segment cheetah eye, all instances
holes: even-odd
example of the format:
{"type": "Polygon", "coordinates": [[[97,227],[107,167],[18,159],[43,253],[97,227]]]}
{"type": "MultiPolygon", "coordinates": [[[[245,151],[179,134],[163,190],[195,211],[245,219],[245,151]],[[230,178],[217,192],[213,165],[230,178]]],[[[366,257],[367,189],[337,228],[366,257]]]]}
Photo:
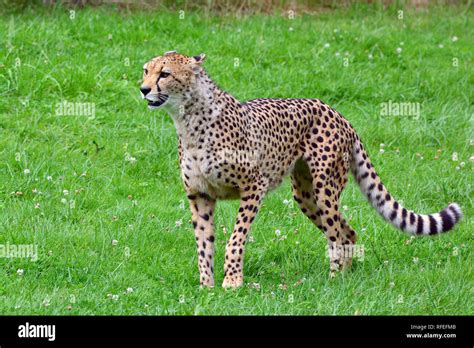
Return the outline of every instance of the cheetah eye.
{"type": "Polygon", "coordinates": [[[160,74],[160,78],[165,78],[169,76],[170,74],[171,73],[163,72],[163,70],[160,74]]]}
{"type": "Polygon", "coordinates": [[[144,74],[147,75],[148,74],[148,70],[146,69],[144,69],[144,74]]]}

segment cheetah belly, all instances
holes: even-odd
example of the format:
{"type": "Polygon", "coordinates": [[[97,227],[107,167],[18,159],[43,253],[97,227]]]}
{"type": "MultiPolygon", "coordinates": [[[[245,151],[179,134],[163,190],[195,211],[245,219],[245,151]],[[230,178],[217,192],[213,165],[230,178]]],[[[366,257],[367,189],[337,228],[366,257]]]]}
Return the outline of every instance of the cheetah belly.
{"type": "Polygon", "coordinates": [[[239,197],[239,190],[231,186],[227,185],[222,181],[217,179],[217,170],[213,170],[206,159],[204,150],[200,151],[196,149],[189,150],[184,152],[181,166],[183,177],[189,189],[194,192],[205,193],[211,197],[222,199],[230,199],[239,197]]]}

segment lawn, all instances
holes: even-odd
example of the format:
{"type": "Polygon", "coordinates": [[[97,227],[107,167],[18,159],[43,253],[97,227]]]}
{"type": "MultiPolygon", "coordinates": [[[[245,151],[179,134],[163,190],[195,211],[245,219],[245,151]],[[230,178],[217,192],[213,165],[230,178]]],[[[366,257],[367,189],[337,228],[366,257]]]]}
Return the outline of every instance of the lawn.
{"type": "Polygon", "coordinates": [[[382,11],[375,7],[359,6],[344,10],[326,10],[314,14],[233,16],[186,12],[118,11],[113,8],[30,10],[0,16],[0,244],[33,244],[39,253],[36,262],[26,258],[0,258],[0,314],[125,315],[209,315],[230,314],[271,315],[280,314],[311,315],[474,314],[472,261],[474,152],[473,93],[473,14],[460,7],[444,7],[418,11],[405,9],[402,16],[395,7],[382,11]],[[383,221],[363,197],[352,177],[342,197],[343,212],[359,235],[358,243],[364,246],[364,257],[354,262],[353,270],[330,280],[325,238],[293,203],[289,180],[267,196],[253,227],[246,253],[244,288],[233,291],[222,290],[224,249],[237,213],[238,201],[219,202],[216,214],[216,288],[200,290],[196,251],[189,208],[180,179],[176,135],[171,119],[163,110],[150,112],[138,94],[143,64],[149,59],[171,49],[193,56],[205,52],[207,71],[220,86],[242,100],[264,97],[293,97],[320,98],[347,117],[360,135],[379,174],[391,193],[407,207],[421,213],[437,212],[453,201],[461,204],[465,217],[453,232],[434,238],[410,238],[383,221]],[[381,108],[388,103],[411,103],[420,107],[420,115],[384,115],[381,108]],[[88,103],[94,114],[69,116],[57,112],[60,103],[88,103]]]}

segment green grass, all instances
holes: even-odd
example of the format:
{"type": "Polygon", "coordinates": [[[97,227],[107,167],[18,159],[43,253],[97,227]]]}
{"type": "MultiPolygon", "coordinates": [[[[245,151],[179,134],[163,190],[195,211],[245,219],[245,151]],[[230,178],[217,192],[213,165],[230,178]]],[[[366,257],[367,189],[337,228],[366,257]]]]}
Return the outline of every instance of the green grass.
{"type": "Polygon", "coordinates": [[[37,244],[39,260],[0,258],[0,314],[294,314],[298,315],[411,314],[473,314],[472,238],[474,229],[473,184],[474,125],[472,115],[472,66],[473,38],[472,13],[458,8],[434,8],[427,12],[405,11],[403,20],[398,19],[395,7],[382,12],[372,7],[297,16],[293,21],[284,16],[214,17],[188,12],[182,20],[177,13],[121,13],[112,9],[78,10],[72,20],[67,10],[31,11],[0,17],[0,244],[37,244]],[[246,286],[236,291],[222,290],[224,245],[235,220],[238,202],[219,202],[216,214],[216,289],[200,290],[194,239],[188,206],[180,179],[176,135],[171,119],[164,111],[149,112],[138,92],[144,61],[173,49],[186,54],[207,53],[206,69],[220,86],[242,100],[263,97],[318,97],[346,116],[358,131],[380,176],[393,195],[407,207],[422,213],[436,212],[454,200],[464,209],[465,218],[453,232],[436,238],[411,239],[384,222],[368,204],[351,178],[340,205],[349,207],[343,212],[359,235],[358,243],[365,246],[364,260],[356,261],[353,270],[329,281],[325,238],[293,204],[282,203],[293,198],[288,180],[266,198],[253,227],[244,269],[246,286]],[[388,101],[421,103],[421,117],[380,116],[380,104],[388,101]],[[55,105],[62,101],[95,103],[95,118],[55,115],[55,105]],[[278,229],[286,239],[278,240],[274,232],[278,229]],[[136,162],[126,161],[126,153],[136,158],[136,162]],[[385,153],[379,153],[380,143],[385,143],[385,153]],[[454,152],[458,152],[458,161],[451,160],[454,152]],[[116,301],[107,295],[119,295],[116,301]]]}

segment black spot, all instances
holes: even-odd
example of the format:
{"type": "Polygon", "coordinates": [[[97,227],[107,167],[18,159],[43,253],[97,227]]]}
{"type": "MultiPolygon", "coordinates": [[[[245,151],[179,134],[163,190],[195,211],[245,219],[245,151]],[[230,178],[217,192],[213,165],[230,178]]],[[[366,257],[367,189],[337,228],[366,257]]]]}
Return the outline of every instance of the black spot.
{"type": "Polygon", "coordinates": [[[410,212],[410,223],[412,226],[415,222],[416,216],[413,212],[410,212]]]}
{"type": "Polygon", "coordinates": [[[400,226],[401,231],[402,230],[405,230],[406,225],[406,221],[404,220],[403,220],[400,226]]]}
{"type": "Polygon", "coordinates": [[[455,217],[455,222],[456,222],[460,219],[460,215],[459,214],[453,206],[449,206],[448,209],[450,209],[453,213],[455,217]]]}
{"type": "Polygon", "coordinates": [[[451,216],[447,211],[447,209],[444,209],[440,214],[442,221],[442,231],[445,232],[451,230],[454,225],[454,223],[451,216]]]}
{"type": "Polygon", "coordinates": [[[423,232],[423,219],[421,215],[418,215],[417,231],[415,232],[418,234],[422,234],[423,232]]]}
{"type": "Polygon", "coordinates": [[[407,212],[408,213],[406,209],[404,207],[402,210],[402,216],[404,220],[407,216],[407,212]]]}
{"type": "Polygon", "coordinates": [[[429,234],[432,235],[437,233],[437,225],[436,220],[432,215],[428,215],[430,222],[430,230],[429,234]]]}
{"type": "Polygon", "coordinates": [[[395,210],[393,211],[392,211],[389,217],[392,222],[396,217],[397,215],[397,211],[395,210]]]}

